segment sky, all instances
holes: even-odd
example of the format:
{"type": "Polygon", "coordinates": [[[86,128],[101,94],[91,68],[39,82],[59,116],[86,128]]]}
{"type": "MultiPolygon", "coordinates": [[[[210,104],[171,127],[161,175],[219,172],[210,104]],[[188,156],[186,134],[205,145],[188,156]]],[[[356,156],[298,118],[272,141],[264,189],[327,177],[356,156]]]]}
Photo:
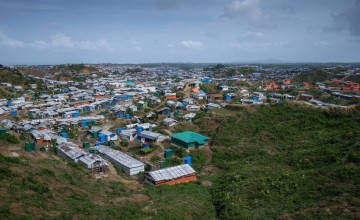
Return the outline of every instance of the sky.
{"type": "Polygon", "coordinates": [[[288,62],[360,62],[360,0],[187,0],[16,0],[0,0],[0,64],[10,65],[21,64],[102,63],[149,63],[172,62],[214,63],[275,61],[288,62]]]}

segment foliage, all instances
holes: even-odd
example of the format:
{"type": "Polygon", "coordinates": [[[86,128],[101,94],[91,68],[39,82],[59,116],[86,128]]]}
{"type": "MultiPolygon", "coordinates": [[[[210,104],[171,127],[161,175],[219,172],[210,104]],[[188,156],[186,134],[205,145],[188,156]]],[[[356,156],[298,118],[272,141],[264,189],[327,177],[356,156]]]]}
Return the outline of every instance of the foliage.
{"type": "Polygon", "coordinates": [[[152,148],[142,148],[140,151],[145,155],[152,152],[153,151],[155,150],[152,148]]]}
{"type": "Polygon", "coordinates": [[[177,92],[176,93],[176,97],[181,100],[185,97],[185,93],[180,91],[179,91],[177,92]]]}
{"type": "Polygon", "coordinates": [[[360,75],[356,74],[358,75],[352,75],[348,76],[346,80],[351,81],[358,83],[360,83],[360,75]]]}
{"type": "Polygon", "coordinates": [[[125,139],[121,139],[120,144],[122,145],[120,146],[128,147],[129,146],[129,142],[125,139]]]}
{"type": "Polygon", "coordinates": [[[157,214],[155,219],[195,219],[206,219],[208,220],[215,219],[215,211],[213,206],[211,203],[211,197],[209,193],[205,188],[201,186],[196,182],[191,182],[193,183],[188,183],[171,186],[164,185],[157,187],[147,187],[146,192],[154,202],[154,204],[149,206],[154,207],[156,204],[156,210],[157,214]]]}
{"type": "Polygon", "coordinates": [[[197,126],[190,122],[181,122],[179,123],[173,127],[173,129],[175,133],[179,133],[184,131],[188,131],[199,132],[199,128],[197,126]]]}
{"type": "Polygon", "coordinates": [[[0,143],[16,144],[19,144],[20,143],[19,139],[15,136],[11,134],[8,133],[3,136],[0,136],[0,143]]]}
{"type": "Polygon", "coordinates": [[[219,219],[253,219],[276,218],[283,214],[312,207],[322,200],[326,205],[334,197],[343,197],[347,192],[358,199],[360,195],[356,183],[360,181],[359,169],[360,131],[357,129],[360,125],[359,115],[354,112],[347,114],[332,110],[325,111],[286,104],[278,104],[271,106],[262,106],[255,109],[243,109],[232,114],[212,118],[209,113],[201,120],[197,120],[197,125],[206,133],[211,136],[213,143],[218,147],[214,147],[214,164],[223,170],[220,174],[214,177],[212,190],[213,200],[219,219]],[[213,129],[208,128],[212,125],[213,129]]]}
{"type": "Polygon", "coordinates": [[[219,93],[220,91],[220,90],[217,86],[216,84],[212,83],[208,83],[206,84],[200,85],[200,89],[204,91],[206,93],[219,93]]]}
{"type": "Polygon", "coordinates": [[[301,74],[295,77],[294,76],[294,81],[299,82],[297,83],[307,82],[311,83],[322,82],[335,78],[340,78],[342,77],[331,73],[327,73],[321,68],[317,68],[319,69],[312,70],[308,72],[304,73],[301,74]]]}

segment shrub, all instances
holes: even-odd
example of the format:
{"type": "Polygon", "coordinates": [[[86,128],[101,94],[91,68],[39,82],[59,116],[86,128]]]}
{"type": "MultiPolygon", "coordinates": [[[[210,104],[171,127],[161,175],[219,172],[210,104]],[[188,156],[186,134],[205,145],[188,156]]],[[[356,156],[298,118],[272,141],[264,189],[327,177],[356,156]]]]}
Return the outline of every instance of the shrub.
{"type": "Polygon", "coordinates": [[[3,135],[5,136],[0,136],[0,141],[11,144],[18,144],[20,143],[19,139],[18,139],[13,135],[6,133],[8,134],[3,135]]]}

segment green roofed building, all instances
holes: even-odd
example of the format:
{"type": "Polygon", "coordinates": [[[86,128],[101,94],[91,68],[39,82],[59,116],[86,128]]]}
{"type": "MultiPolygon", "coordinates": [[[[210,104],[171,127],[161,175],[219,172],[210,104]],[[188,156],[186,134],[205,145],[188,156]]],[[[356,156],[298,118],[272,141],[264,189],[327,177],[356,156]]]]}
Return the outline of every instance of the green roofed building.
{"type": "Polygon", "coordinates": [[[197,147],[201,147],[208,144],[208,142],[209,138],[205,136],[198,134],[194,132],[188,131],[170,135],[172,143],[178,146],[185,147],[183,148],[197,147]]]}

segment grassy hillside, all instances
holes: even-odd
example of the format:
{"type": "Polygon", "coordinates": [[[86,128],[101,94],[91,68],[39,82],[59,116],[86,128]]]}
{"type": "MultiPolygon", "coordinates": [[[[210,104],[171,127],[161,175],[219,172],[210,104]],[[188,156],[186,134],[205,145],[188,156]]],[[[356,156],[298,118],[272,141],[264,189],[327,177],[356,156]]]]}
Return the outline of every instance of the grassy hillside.
{"type": "MultiPolygon", "coordinates": [[[[199,113],[195,120],[195,126],[188,126],[190,130],[195,130],[211,137],[211,153],[208,148],[192,152],[194,166],[198,171],[198,182],[173,186],[150,187],[140,184],[119,172],[120,177],[111,172],[108,178],[96,180],[87,170],[77,164],[59,159],[51,152],[32,152],[19,159],[8,158],[0,155],[0,219],[13,219],[30,218],[37,219],[214,219],[352,219],[360,218],[360,107],[342,111],[324,110],[295,105],[290,103],[267,106],[241,107],[233,106],[227,109],[219,109],[205,113],[199,113]]],[[[185,152],[174,152],[180,154],[185,152]]]]}
{"type": "Polygon", "coordinates": [[[83,64],[73,64],[71,65],[60,65],[56,66],[51,69],[50,68],[50,72],[54,73],[59,71],[60,72],[67,71],[77,73],[83,73],[87,74],[91,72],[98,72],[97,68],[91,66],[87,66],[83,64]]]}
{"type": "Polygon", "coordinates": [[[318,218],[322,219],[335,218],[354,218],[354,212],[359,213],[360,209],[360,165],[360,121],[358,113],[344,114],[333,111],[323,111],[284,104],[247,110],[243,109],[223,117],[207,115],[196,123],[213,138],[214,148],[214,164],[224,170],[213,179],[215,185],[212,189],[213,200],[219,219],[267,219],[287,217],[296,218],[318,218]]]}
{"type": "Polygon", "coordinates": [[[358,83],[360,83],[360,75],[351,75],[347,77],[346,80],[351,81],[358,83]]]}
{"type": "Polygon", "coordinates": [[[299,83],[304,82],[314,83],[317,82],[322,82],[335,78],[341,78],[344,76],[340,76],[333,74],[324,72],[322,69],[318,69],[316,70],[310,72],[304,73],[303,73],[295,77],[294,77],[293,81],[295,81],[299,83]]]}
{"type": "Polygon", "coordinates": [[[18,85],[23,84],[26,82],[26,78],[22,76],[22,74],[17,71],[19,70],[13,69],[0,69],[0,82],[6,82],[11,83],[15,85],[18,85]]]}
{"type": "Polygon", "coordinates": [[[141,185],[133,184],[134,181],[125,180],[126,184],[113,177],[97,180],[92,176],[80,165],[71,162],[67,162],[45,154],[35,156],[31,154],[21,160],[0,156],[0,219],[7,219],[122,219],[186,219],[190,218],[197,219],[215,219],[215,211],[211,202],[211,195],[207,190],[196,183],[185,184],[172,187],[167,186],[161,187],[148,187],[144,189],[141,185]]]}

